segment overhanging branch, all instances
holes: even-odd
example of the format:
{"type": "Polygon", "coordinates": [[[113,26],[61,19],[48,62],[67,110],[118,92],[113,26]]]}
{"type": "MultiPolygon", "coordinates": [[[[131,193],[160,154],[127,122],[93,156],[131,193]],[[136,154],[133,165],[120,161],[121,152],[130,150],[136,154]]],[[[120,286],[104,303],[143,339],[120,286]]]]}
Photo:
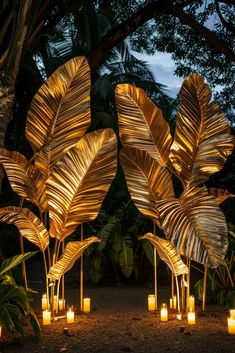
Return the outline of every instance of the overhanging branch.
{"type": "Polygon", "coordinates": [[[217,52],[222,53],[228,58],[235,62],[235,52],[228,46],[227,42],[220,38],[214,33],[207,28],[203,26],[199,23],[192,17],[187,14],[181,9],[177,8],[179,9],[173,9],[171,13],[172,13],[172,15],[178,18],[182,24],[186,24],[187,25],[193,29],[195,33],[204,38],[209,47],[210,47],[217,52]]]}
{"type": "Polygon", "coordinates": [[[109,51],[145,23],[150,20],[165,15],[170,15],[179,18],[180,22],[189,26],[195,31],[195,33],[205,38],[207,45],[216,51],[222,53],[233,61],[235,61],[235,54],[225,41],[216,36],[215,34],[205,27],[201,25],[193,18],[186,14],[183,10],[184,7],[193,3],[193,0],[186,0],[178,3],[178,5],[173,5],[172,1],[159,0],[155,0],[138,11],[129,18],[108,32],[100,41],[96,47],[91,50],[87,57],[92,72],[94,72],[103,62],[109,51]]]}

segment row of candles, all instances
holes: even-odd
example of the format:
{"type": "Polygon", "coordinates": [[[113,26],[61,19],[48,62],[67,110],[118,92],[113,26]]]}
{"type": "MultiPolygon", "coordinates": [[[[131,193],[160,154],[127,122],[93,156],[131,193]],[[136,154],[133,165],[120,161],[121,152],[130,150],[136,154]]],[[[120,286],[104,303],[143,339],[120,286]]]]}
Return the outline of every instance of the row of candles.
{"type": "MultiPolygon", "coordinates": [[[[187,313],[188,324],[193,325],[194,325],[196,321],[195,312],[195,299],[193,295],[189,296],[188,307],[188,315],[187,313]]],[[[148,294],[148,310],[151,311],[155,311],[156,309],[156,299],[154,294],[150,294],[149,296],[148,294]]],[[[168,311],[167,304],[163,303],[161,307],[160,314],[160,320],[163,321],[168,321],[168,311]]],[[[170,309],[177,309],[177,297],[175,296],[172,298],[170,298],[170,309]]]]}
{"type": "MultiPolygon", "coordinates": [[[[42,315],[43,321],[43,325],[50,325],[51,323],[51,312],[48,307],[48,302],[46,294],[43,294],[41,304],[43,312],[42,315]]],[[[74,323],[75,321],[75,314],[72,307],[70,307],[66,313],[67,323],[74,323]]],[[[83,298],[83,312],[85,313],[89,313],[91,309],[91,303],[90,298],[83,298]]],[[[65,300],[59,298],[58,303],[57,300],[57,296],[54,297],[55,309],[58,304],[59,311],[60,310],[64,310],[65,308],[65,300]]]]}
{"type": "MultiPolygon", "coordinates": [[[[190,325],[194,325],[196,321],[195,314],[195,300],[194,296],[190,295],[189,298],[188,305],[189,307],[187,315],[188,324],[190,325]]],[[[228,333],[231,334],[235,334],[235,309],[231,309],[230,312],[230,317],[227,318],[228,328],[228,333]]],[[[156,301],[155,296],[154,294],[150,294],[149,296],[148,294],[148,310],[151,311],[155,311],[156,309],[156,301]]],[[[168,321],[168,313],[167,304],[163,303],[161,309],[160,313],[160,317],[161,321],[168,321]]],[[[175,295],[173,298],[170,298],[170,309],[177,309],[177,299],[175,295]]]]}

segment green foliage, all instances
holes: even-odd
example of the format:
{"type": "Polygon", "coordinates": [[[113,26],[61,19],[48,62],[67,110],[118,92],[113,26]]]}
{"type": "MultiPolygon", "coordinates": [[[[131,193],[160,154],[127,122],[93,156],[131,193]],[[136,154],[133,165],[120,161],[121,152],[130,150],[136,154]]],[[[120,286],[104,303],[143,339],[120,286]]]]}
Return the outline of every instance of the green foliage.
{"type": "MultiPolygon", "coordinates": [[[[110,276],[113,278],[114,273],[116,277],[116,282],[120,282],[122,277],[127,279],[132,278],[138,281],[144,280],[145,276],[145,270],[153,265],[153,247],[146,242],[139,242],[138,238],[145,230],[149,226],[145,217],[139,213],[130,201],[126,203],[122,203],[114,213],[110,216],[103,208],[98,217],[94,222],[87,224],[88,229],[87,232],[94,234],[101,239],[101,242],[93,245],[85,252],[91,280],[96,283],[101,281],[110,276]],[[142,267],[144,262],[145,268],[142,267]]],[[[110,201],[109,206],[114,200],[110,201]]]]}
{"type": "Polygon", "coordinates": [[[29,320],[30,324],[34,331],[36,337],[40,338],[41,334],[40,325],[32,308],[30,304],[29,298],[24,288],[16,284],[13,278],[10,274],[9,271],[27,259],[36,254],[34,253],[27,253],[23,255],[17,255],[11,258],[5,260],[1,263],[0,270],[0,323],[8,333],[15,334],[23,338],[24,334],[24,321],[26,317],[29,320]]]}
{"type": "Polygon", "coordinates": [[[14,256],[10,258],[6,259],[1,263],[0,268],[0,276],[4,275],[4,274],[12,269],[17,266],[24,261],[25,261],[35,255],[38,252],[30,252],[26,253],[14,256]]]}
{"type": "Polygon", "coordinates": [[[119,256],[119,262],[122,272],[126,278],[129,278],[133,270],[134,261],[133,248],[132,240],[130,236],[127,236],[123,237],[121,242],[122,246],[119,256]]]}

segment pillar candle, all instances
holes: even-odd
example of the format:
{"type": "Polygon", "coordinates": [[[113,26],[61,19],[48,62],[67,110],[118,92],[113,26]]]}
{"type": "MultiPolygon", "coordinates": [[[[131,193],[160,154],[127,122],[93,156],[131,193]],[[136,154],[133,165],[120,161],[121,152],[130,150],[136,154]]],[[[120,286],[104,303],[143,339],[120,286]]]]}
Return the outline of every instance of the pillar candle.
{"type": "Polygon", "coordinates": [[[195,297],[192,295],[189,296],[188,306],[189,312],[191,309],[193,313],[195,310],[195,297]]]}
{"type": "Polygon", "coordinates": [[[235,309],[230,309],[230,318],[234,319],[235,321],[235,309]]]}
{"type": "Polygon", "coordinates": [[[188,313],[188,324],[190,325],[194,325],[195,323],[195,312],[191,311],[193,310],[191,308],[190,311],[188,313]]]}
{"type": "Polygon", "coordinates": [[[65,309],[65,299],[59,299],[59,310],[61,310],[65,309]]]}
{"type": "Polygon", "coordinates": [[[48,309],[48,305],[47,296],[48,295],[44,294],[42,296],[41,302],[41,306],[42,310],[47,310],[48,309]]]}
{"type": "Polygon", "coordinates": [[[69,310],[67,312],[67,323],[74,323],[74,310],[73,312],[71,308],[69,308],[69,310]]]}
{"type": "Polygon", "coordinates": [[[0,337],[2,337],[2,326],[0,324],[0,337]]]}
{"type": "Polygon", "coordinates": [[[44,310],[43,313],[43,325],[50,325],[51,323],[51,312],[47,310],[44,310]]]}
{"type": "Polygon", "coordinates": [[[164,304],[162,304],[162,306],[160,314],[161,321],[168,321],[168,311],[167,306],[164,302],[164,304]]]}
{"type": "Polygon", "coordinates": [[[176,309],[177,309],[177,298],[175,295],[173,298],[173,308],[176,309]]]}
{"type": "Polygon", "coordinates": [[[173,307],[173,302],[171,297],[170,299],[170,309],[174,308],[173,307]]]}
{"type": "Polygon", "coordinates": [[[235,332],[235,319],[234,319],[230,317],[230,318],[227,319],[228,323],[228,332],[229,334],[233,334],[234,336],[235,332]]]}
{"type": "Polygon", "coordinates": [[[89,313],[90,311],[90,298],[83,298],[83,312],[85,313],[89,313]]]}
{"type": "Polygon", "coordinates": [[[153,294],[149,294],[148,297],[148,310],[151,311],[155,311],[156,309],[156,302],[155,295],[153,294]]]}

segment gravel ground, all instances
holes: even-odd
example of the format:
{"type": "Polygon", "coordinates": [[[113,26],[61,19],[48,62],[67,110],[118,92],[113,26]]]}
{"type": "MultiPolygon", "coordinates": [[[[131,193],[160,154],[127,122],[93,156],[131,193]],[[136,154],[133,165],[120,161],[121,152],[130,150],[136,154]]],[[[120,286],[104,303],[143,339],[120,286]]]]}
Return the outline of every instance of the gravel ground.
{"type": "MultiPolygon", "coordinates": [[[[196,326],[189,326],[185,317],[182,321],[175,319],[173,311],[169,313],[169,322],[160,322],[159,311],[152,313],[147,311],[146,299],[151,290],[141,287],[127,286],[129,287],[103,287],[85,288],[85,296],[91,297],[92,303],[92,311],[88,314],[80,314],[77,309],[74,324],[67,324],[64,317],[47,327],[42,327],[42,338],[41,342],[35,342],[32,333],[26,325],[26,334],[25,341],[23,346],[9,337],[3,337],[1,344],[0,352],[11,353],[19,352],[26,353],[57,353],[61,352],[94,353],[117,353],[124,352],[147,353],[182,352],[194,353],[205,352],[210,353],[235,352],[235,336],[227,334],[227,321],[228,311],[218,306],[208,305],[206,313],[202,315],[199,304],[197,308],[196,326]],[[67,334],[63,331],[65,327],[69,328],[67,334]]],[[[66,298],[67,304],[74,305],[75,309],[79,307],[79,288],[66,287],[66,298]]],[[[169,300],[169,288],[162,287],[159,292],[159,303],[169,300]]],[[[42,320],[39,308],[39,294],[34,303],[40,323],[42,320]]]]}

